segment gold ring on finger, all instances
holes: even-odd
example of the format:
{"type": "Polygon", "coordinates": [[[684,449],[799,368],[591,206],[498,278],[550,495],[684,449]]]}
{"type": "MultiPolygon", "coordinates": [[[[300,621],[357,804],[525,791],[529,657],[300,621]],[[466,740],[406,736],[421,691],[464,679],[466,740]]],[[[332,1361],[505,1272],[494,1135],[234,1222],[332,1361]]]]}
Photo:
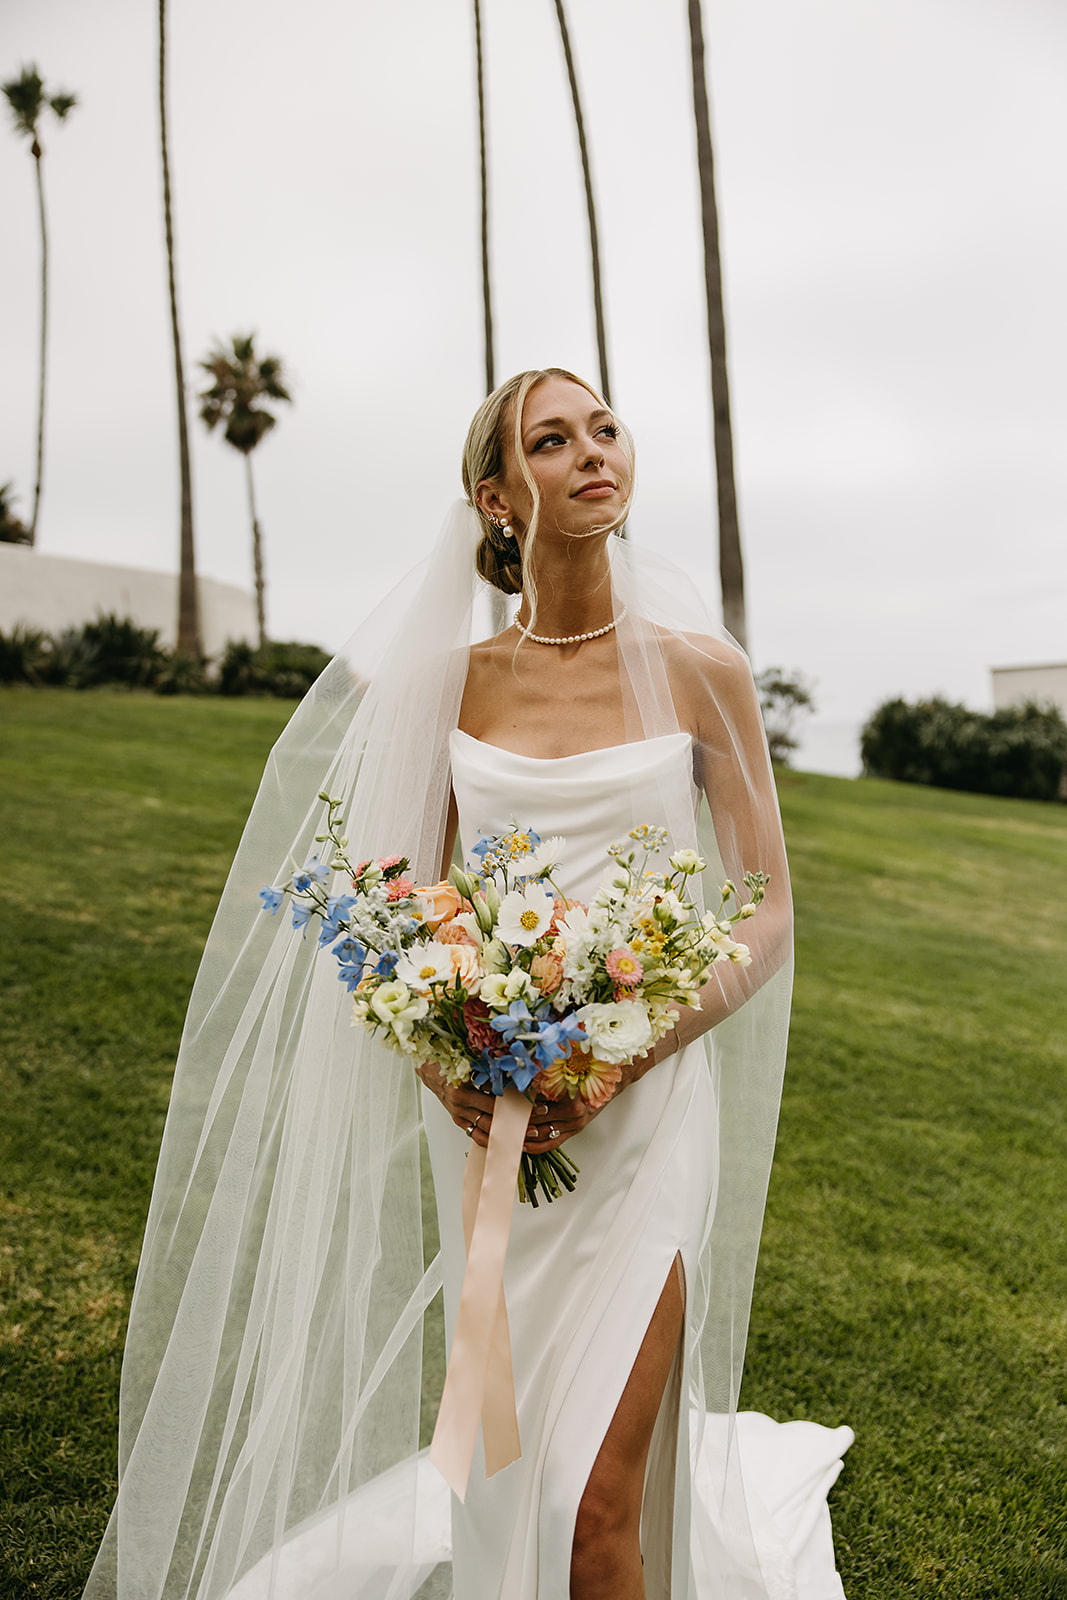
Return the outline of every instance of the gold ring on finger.
{"type": "Polygon", "coordinates": [[[559,1137],[559,1130],[554,1125],[550,1125],[547,1131],[547,1138],[553,1140],[559,1137]]]}

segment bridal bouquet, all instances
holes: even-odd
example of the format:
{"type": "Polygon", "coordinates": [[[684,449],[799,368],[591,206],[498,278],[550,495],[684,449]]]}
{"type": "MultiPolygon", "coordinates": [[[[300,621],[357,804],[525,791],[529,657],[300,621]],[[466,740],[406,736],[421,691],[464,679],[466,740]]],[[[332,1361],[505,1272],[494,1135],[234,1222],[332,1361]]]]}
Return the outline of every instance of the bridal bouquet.
{"type": "MultiPolygon", "coordinates": [[[[329,862],[314,856],[282,885],[260,890],[262,906],[274,913],[289,895],[296,929],[319,919],[318,944],[337,958],[339,978],[353,995],[353,1020],[417,1066],[435,1063],[446,1079],[502,1094],[507,1085],[552,1100],[580,1096],[593,1108],[607,1104],[622,1077],[622,1064],[649,1051],[678,1020],[677,1005],[699,1006],[699,989],[716,961],[750,962],[748,948],[733,939],[734,926],[758,910],[768,879],[759,871],[744,874],[747,900],[727,881],[713,910],[699,911],[688,892],[688,880],[706,867],[692,848],[674,851],[667,872],[652,870],[648,861],[667,844],[667,831],[643,823],[610,849],[605,877],[589,905],[567,897],[555,876],[566,842],[518,827],[500,836],[481,836],[465,869],[452,868],[448,880],[429,887],[415,886],[403,855],[351,863],[340,814],[341,802],[323,793],[328,822],[316,842],[329,846],[329,862]],[[331,893],[327,884],[340,873],[352,892],[331,893]]],[[[536,1205],[538,1187],[549,1202],[574,1186],[578,1168],[561,1147],[542,1155],[523,1154],[518,1178],[520,1198],[536,1205]]]]}

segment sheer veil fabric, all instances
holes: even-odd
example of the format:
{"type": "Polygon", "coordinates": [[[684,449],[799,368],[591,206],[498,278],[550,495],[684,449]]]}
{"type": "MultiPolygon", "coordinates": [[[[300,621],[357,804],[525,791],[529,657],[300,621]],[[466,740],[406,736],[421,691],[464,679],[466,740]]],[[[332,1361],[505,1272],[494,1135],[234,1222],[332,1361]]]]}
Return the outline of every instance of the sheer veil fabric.
{"type": "MultiPolygon", "coordinates": [[[[131,1314],[122,1378],[117,1502],[86,1590],[86,1600],[220,1600],[231,1593],[268,1595],[295,1536],[313,1520],[337,1534],[301,1594],[359,1600],[414,1596],[425,1580],[425,1464],[418,1466],[424,1310],[441,1284],[438,1264],[424,1268],[420,1188],[420,1104],[414,1071],[349,1023],[349,998],[314,939],[259,909],[258,890],[313,854],[325,811],[319,792],[340,796],[357,855],[408,854],[418,883],[439,877],[450,780],[448,738],[457,721],[472,627],[478,518],[457,503],[431,556],[368,617],[302,702],[271,753],[204,952],[183,1033],[131,1314]],[[371,1542],[341,1580],[344,1506],[356,1490],[372,1497],[388,1484],[390,1539],[371,1542]]],[[[612,540],[612,591],[628,743],[690,730],[702,802],[698,832],[706,893],[752,869],[771,873],[766,905],[744,928],[752,965],[717,965],[703,1044],[717,1099],[718,1193],[695,1282],[688,1283],[690,1325],[704,1330],[686,1378],[694,1416],[711,1420],[691,1444],[716,1508],[716,1528],[700,1558],[723,1600],[760,1600],[768,1591],[750,1538],[734,1427],[756,1259],[780,1097],[792,976],[788,879],[773,781],[748,662],[706,615],[686,576],[656,556],[612,540]]],[[[656,818],[677,846],[693,843],[693,816],[674,788],[656,818]]],[[[433,1595],[451,1594],[446,1566],[436,1567],[433,1595]]]]}

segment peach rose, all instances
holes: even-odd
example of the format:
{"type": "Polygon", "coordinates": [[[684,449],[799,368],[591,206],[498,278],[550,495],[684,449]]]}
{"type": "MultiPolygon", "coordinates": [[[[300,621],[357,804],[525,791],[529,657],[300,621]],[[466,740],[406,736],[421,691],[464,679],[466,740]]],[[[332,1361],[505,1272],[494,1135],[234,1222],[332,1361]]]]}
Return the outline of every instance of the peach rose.
{"type": "Polygon", "coordinates": [[[453,972],[465,989],[470,990],[482,976],[482,969],[477,949],[469,944],[447,943],[445,947],[452,962],[453,972]]]}
{"type": "Polygon", "coordinates": [[[461,908],[462,902],[460,896],[453,886],[445,880],[431,887],[419,887],[415,892],[429,907],[425,917],[426,925],[433,930],[442,922],[453,918],[461,908]]]}
{"type": "Polygon", "coordinates": [[[450,919],[439,924],[434,931],[433,937],[438,942],[459,945],[468,945],[474,948],[478,948],[477,942],[457,920],[450,919]]]}

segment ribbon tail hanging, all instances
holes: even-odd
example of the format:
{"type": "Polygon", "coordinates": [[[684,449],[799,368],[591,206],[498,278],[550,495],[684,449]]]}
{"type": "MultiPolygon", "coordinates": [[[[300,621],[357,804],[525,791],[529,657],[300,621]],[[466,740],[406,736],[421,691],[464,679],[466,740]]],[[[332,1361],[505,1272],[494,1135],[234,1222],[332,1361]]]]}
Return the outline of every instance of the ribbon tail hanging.
{"type": "Polygon", "coordinates": [[[465,1498],[478,1430],[482,1421],[487,1475],[491,1475],[521,1455],[503,1284],[503,1270],[515,1198],[517,1173],[533,1105],[513,1087],[496,1099],[487,1151],[474,1144],[467,1157],[463,1202],[468,1254],[448,1369],[429,1457],[461,1501],[465,1498]]]}

